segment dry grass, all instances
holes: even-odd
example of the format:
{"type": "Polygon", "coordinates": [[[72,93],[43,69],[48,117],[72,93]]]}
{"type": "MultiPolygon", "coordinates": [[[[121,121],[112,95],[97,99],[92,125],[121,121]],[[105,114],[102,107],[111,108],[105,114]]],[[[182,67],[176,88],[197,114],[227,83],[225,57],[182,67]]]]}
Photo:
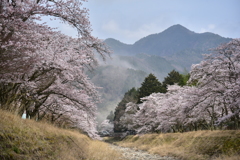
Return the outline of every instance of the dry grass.
{"type": "Polygon", "coordinates": [[[124,158],[121,158],[121,154],[118,152],[117,152],[109,147],[109,144],[99,141],[92,141],[90,147],[92,148],[90,149],[89,150],[89,156],[88,158],[92,160],[114,160],[121,159],[121,160],[124,158]]]}
{"type": "Polygon", "coordinates": [[[91,160],[113,160],[113,157],[120,157],[120,154],[110,148],[108,144],[100,141],[94,141],[87,137],[87,136],[76,131],[61,129],[45,123],[36,122],[31,120],[25,120],[4,111],[0,111],[0,160],[26,160],[43,159],[66,160],[78,160],[82,159],[91,160]]]}
{"type": "Polygon", "coordinates": [[[209,159],[218,160],[239,160],[240,154],[240,131],[198,131],[196,132],[179,133],[157,134],[138,135],[132,136],[128,136],[125,140],[118,142],[114,142],[117,144],[122,146],[135,148],[148,151],[148,152],[158,154],[164,156],[168,155],[169,156],[174,156],[180,159],[189,160],[205,160],[209,159]]]}

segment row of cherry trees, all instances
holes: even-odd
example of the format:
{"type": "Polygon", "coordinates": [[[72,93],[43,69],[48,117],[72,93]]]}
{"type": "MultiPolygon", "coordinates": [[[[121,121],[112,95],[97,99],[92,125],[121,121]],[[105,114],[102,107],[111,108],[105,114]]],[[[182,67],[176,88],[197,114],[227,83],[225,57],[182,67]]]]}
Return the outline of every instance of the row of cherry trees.
{"type": "Polygon", "coordinates": [[[167,93],[154,93],[149,96],[142,98],[143,103],[139,104],[132,103],[128,103],[124,115],[120,118],[121,123],[126,125],[129,130],[135,129],[138,133],[157,132],[181,132],[202,129],[240,129],[240,57],[240,39],[235,39],[228,43],[220,46],[213,50],[212,54],[206,55],[205,59],[200,64],[194,65],[192,67],[190,75],[191,75],[187,86],[169,85],[167,93]]]}
{"type": "Polygon", "coordinates": [[[82,7],[82,3],[86,0],[1,0],[0,5],[0,108],[12,111],[21,116],[26,111],[27,116],[38,120],[47,119],[54,123],[61,122],[70,124],[75,127],[81,128],[92,137],[96,136],[95,124],[96,104],[99,100],[99,96],[94,85],[90,81],[85,73],[85,69],[92,69],[97,62],[93,54],[97,52],[104,58],[109,51],[102,41],[92,36],[91,31],[90,23],[88,19],[88,10],[82,7]],[[71,38],[51,28],[42,22],[41,16],[49,16],[69,25],[77,30],[78,34],[78,38],[71,38]]]}

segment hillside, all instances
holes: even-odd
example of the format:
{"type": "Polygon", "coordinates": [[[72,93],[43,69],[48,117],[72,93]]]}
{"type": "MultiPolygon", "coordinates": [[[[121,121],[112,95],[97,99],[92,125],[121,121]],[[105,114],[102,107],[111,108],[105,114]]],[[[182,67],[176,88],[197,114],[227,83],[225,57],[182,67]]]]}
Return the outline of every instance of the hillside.
{"type": "Polygon", "coordinates": [[[115,108],[123,96],[125,92],[126,92],[133,87],[140,87],[142,82],[147,75],[147,73],[143,71],[118,66],[108,65],[102,65],[97,68],[94,72],[88,73],[88,74],[92,81],[96,86],[101,87],[99,91],[101,95],[102,101],[98,106],[98,110],[99,112],[98,117],[98,121],[100,122],[104,120],[110,112],[115,110],[115,108]]]}
{"type": "Polygon", "coordinates": [[[119,59],[121,63],[122,61],[132,65],[132,67],[145,72],[148,74],[153,73],[161,82],[167,74],[168,73],[174,69],[176,68],[168,61],[164,58],[159,56],[154,55],[142,54],[137,54],[134,56],[119,56],[119,59]]]}
{"type": "Polygon", "coordinates": [[[115,151],[110,148],[108,144],[100,141],[92,140],[88,137],[78,131],[62,129],[55,127],[51,125],[40,122],[36,122],[32,120],[25,119],[15,116],[10,113],[0,110],[0,160],[41,160],[45,159],[58,160],[78,160],[82,159],[91,160],[112,160],[116,157],[120,157],[121,155],[115,151]]]}
{"type": "Polygon", "coordinates": [[[121,42],[112,38],[109,38],[105,40],[105,42],[109,47],[110,45],[111,51],[114,51],[112,52],[117,53],[121,55],[127,55],[131,49],[132,45],[129,45],[121,42]]]}
{"type": "MultiPolygon", "coordinates": [[[[89,160],[110,160],[125,159],[125,156],[132,157],[132,154],[139,154],[133,150],[126,148],[114,148],[108,144],[96,140],[92,140],[85,135],[80,133],[79,131],[73,130],[61,129],[45,123],[26,119],[22,119],[10,113],[0,110],[0,160],[31,160],[35,159],[76,160],[82,159],[89,160]],[[124,149],[126,153],[122,153],[121,149],[124,149]]],[[[117,141],[112,138],[107,138],[104,140],[121,146],[134,148],[138,150],[143,150],[147,151],[153,155],[156,154],[163,156],[173,156],[177,159],[194,160],[203,160],[207,159],[220,160],[239,160],[240,139],[239,141],[240,132],[236,130],[234,131],[202,131],[182,133],[152,134],[129,136],[121,141],[117,141]]],[[[166,157],[162,157],[162,159],[169,159],[166,157]]]]}
{"type": "Polygon", "coordinates": [[[175,159],[190,160],[239,160],[240,140],[240,131],[236,130],[232,131],[220,131],[214,130],[216,131],[201,131],[181,133],[152,134],[129,136],[121,141],[117,141],[111,138],[105,140],[124,147],[129,147],[134,148],[138,150],[142,150],[147,151],[152,154],[158,154],[162,156],[172,156],[177,158],[175,159]]]}

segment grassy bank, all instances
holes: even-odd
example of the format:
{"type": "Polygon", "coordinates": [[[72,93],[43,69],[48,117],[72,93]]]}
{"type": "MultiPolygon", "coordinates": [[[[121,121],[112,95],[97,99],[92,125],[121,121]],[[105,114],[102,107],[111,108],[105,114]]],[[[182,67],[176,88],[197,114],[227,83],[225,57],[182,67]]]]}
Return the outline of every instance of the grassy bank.
{"type": "MultiPolygon", "coordinates": [[[[216,160],[239,160],[240,154],[240,131],[196,131],[198,132],[179,133],[157,134],[138,135],[126,137],[123,141],[113,142],[116,144],[121,146],[134,148],[147,151],[151,153],[158,154],[164,156],[168,155],[169,156],[174,156],[179,159],[188,160],[209,160],[207,159],[216,160]]],[[[108,140],[111,141],[111,139],[108,140]]]]}
{"type": "Polygon", "coordinates": [[[0,110],[0,160],[38,160],[43,159],[66,160],[78,160],[82,159],[93,160],[112,160],[117,157],[120,157],[120,154],[110,149],[108,144],[100,141],[96,141],[92,140],[85,135],[75,131],[60,129],[51,125],[44,123],[37,122],[30,120],[25,120],[15,116],[11,114],[0,110]]]}

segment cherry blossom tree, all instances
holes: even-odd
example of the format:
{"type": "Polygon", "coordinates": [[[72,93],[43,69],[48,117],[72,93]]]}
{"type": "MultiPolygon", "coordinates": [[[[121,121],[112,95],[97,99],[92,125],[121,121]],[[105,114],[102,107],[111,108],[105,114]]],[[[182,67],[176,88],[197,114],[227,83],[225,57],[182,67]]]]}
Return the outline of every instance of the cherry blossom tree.
{"type": "MultiPolygon", "coordinates": [[[[53,29],[44,24],[36,23],[41,21],[41,16],[48,16],[59,19],[62,22],[68,24],[77,30],[78,34],[78,40],[79,45],[96,50],[103,56],[106,49],[101,41],[91,36],[91,32],[90,23],[88,19],[88,10],[82,7],[82,3],[84,0],[25,0],[2,0],[0,3],[0,19],[1,23],[0,30],[1,37],[0,41],[1,71],[0,70],[1,76],[12,75],[12,73],[21,73],[26,72],[33,67],[32,65],[34,60],[39,61],[41,60],[35,52],[35,51],[45,47],[46,41],[53,34],[53,29]],[[1,74],[5,72],[5,75],[1,74]]],[[[58,43],[61,45],[61,42],[58,43]]]]}
{"type": "Polygon", "coordinates": [[[95,125],[96,103],[100,100],[95,86],[90,81],[85,73],[85,69],[92,69],[94,64],[97,62],[94,57],[95,52],[99,53],[104,58],[109,52],[107,48],[102,41],[92,36],[90,25],[88,18],[88,10],[82,7],[83,0],[35,0],[4,0],[0,2],[0,32],[1,36],[0,41],[0,61],[1,103],[0,107],[16,112],[21,115],[26,110],[27,116],[40,120],[46,115],[50,113],[55,115],[52,120],[59,119],[63,115],[70,118],[75,126],[81,128],[88,133],[91,137],[95,136],[95,125]],[[78,31],[78,38],[72,38],[55,31],[44,23],[41,23],[41,16],[50,16],[70,25],[78,31]]]}
{"type": "MultiPolygon", "coordinates": [[[[142,98],[144,100],[143,104],[139,105],[138,106],[139,110],[135,114],[133,122],[134,122],[133,128],[136,129],[138,133],[159,132],[167,132],[171,131],[175,132],[180,131],[181,133],[184,129],[184,125],[186,122],[186,115],[182,113],[182,108],[186,105],[187,97],[189,90],[191,90],[195,88],[187,86],[181,87],[177,85],[169,85],[168,88],[168,92],[166,93],[154,93],[149,96],[142,98]]],[[[130,105],[132,104],[127,104],[130,105]]]]}
{"type": "Polygon", "coordinates": [[[99,130],[100,132],[107,131],[109,133],[113,133],[113,127],[114,127],[112,122],[109,122],[111,121],[107,119],[105,120],[101,123],[99,127],[100,129],[99,130]]]}
{"type": "MultiPolygon", "coordinates": [[[[202,129],[208,129],[212,127],[211,118],[212,112],[209,112],[208,108],[204,108],[202,104],[196,102],[199,100],[199,92],[197,87],[193,86],[183,86],[183,87],[176,85],[169,85],[166,93],[154,93],[149,96],[142,98],[144,102],[136,107],[140,108],[138,109],[134,115],[128,116],[128,119],[123,122],[131,122],[131,129],[135,129],[139,133],[165,132],[181,132],[202,129]]],[[[127,109],[132,107],[135,105],[129,103],[127,109]]],[[[214,116],[216,112],[214,112],[214,116]]]]}
{"type": "Polygon", "coordinates": [[[210,115],[212,125],[215,124],[233,125],[232,128],[239,128],[240,99],[239,100],[240,94],[240,47],[240,39],[235,39],[230,42],[222,45],[213,50],[213,53],[209,55],[206,55],[205,60],[198,64],[192,66],[190,81],[197,81],[199,90],[198,95],[199,99],[196,102],[198,106],[200,105],[208,111],[210,115]]]}
{"type": "Polygon", "coordinates": [[[120,119],[118,123],[120,124],[117,124],[123,127],[121,128],[126,128],[128,130],[133,130],[134,128],[134,117],[138,110],[138,105],[132,102],[130,102],[126,104],[126,108],[124,113],[120,118],[120,119]]]}

